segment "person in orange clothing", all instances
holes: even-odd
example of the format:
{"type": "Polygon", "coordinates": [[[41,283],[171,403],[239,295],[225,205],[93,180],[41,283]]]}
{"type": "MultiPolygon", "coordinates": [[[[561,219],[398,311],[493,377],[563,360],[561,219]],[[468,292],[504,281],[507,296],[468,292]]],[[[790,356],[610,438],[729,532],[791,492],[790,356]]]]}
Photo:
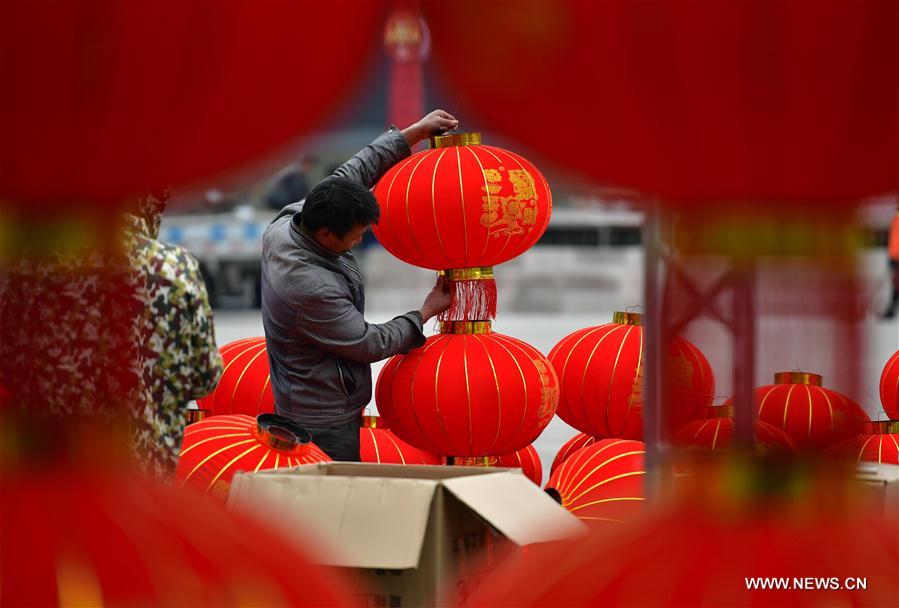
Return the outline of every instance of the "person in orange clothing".
{"type": "Polygon", "coordinates": [[[888,252],[890,268],[891,268],[892,288],[891,296],[889,306],[883,314],[881,318],[893,318],[896,314],[899,303],[899,204],[897,204],[897,212],[893,219],[888,236],[888,252]]]}

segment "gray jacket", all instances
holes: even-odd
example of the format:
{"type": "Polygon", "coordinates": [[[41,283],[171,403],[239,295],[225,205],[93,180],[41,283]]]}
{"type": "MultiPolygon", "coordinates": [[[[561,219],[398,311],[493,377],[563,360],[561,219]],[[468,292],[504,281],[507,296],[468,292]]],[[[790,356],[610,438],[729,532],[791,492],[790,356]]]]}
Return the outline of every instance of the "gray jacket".
{"type": "MultiPolygon", "coordinates": [[[[363,280],[352,252],[336,255],[321,247],[301,225],[303,200],[285,207],[265,231],[263,238],[262,275],[262,314],[277,412],[305,425],[316,427],[339,425],[359,416],[372,394],[371,363],[420,346],[425,342],[420,313],[410,312],[383,324],[368,324],[363,317],[365,302],[363,280]]],[[[400,131],[392,130],[380,136],[335,171],[334,175],[354,180],[369,188],[395,163],[412,154],[400,131]]]]}

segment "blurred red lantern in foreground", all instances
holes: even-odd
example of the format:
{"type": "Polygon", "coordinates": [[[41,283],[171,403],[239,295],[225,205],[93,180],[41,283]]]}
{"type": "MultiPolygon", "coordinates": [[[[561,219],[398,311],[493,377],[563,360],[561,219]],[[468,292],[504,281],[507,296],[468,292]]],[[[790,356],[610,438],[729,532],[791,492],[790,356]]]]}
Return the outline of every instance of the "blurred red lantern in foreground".
{"type": "Polygon", "coordinates": [[[863,434],[843,441],[833,446],[825,453],[829,456],[841,459],[847,459],[853,462],[870,462],[899,465],[899,421],[878,421],[865,423],[865,429],[863,434]]]}
{"type": "Polygon", "coordinates": [[[2,483],[3,507],[0,511],[0,583],[3,605],[16,606],[178,606],[279,605],[309,606],[344,605],[348,602],[334,573],[319,569],[283,537],[253,519],[229,511],[199,495],[135,480],[131,474],[112,475],[107,471],[84,472],[66,467],[50,471],[24,471],[15,476],[5,470],[2,483]]]}
{"type": "MultiPolygon", "coordinates": [[[[550,352],[549,357],[559,377],[561,390],[558,414],[564,421],[581,431],[594,436],[643,439],[643,399],[642,395],[643,347],[642,316],[635,313],[616,312],[611,323],[576,331],[562,339],[550,352]]],[[[668,377],[665,401],[669,408],[669,419],[674,426],[697,416],[700,409],[709,405],[714,397],[715,383],[711,367],[702,353],[691,343],[681,338],[675,338],[667,355],[666,368],[668,377]]]]}
{"type": "Polygon", "coordinates": [[[250,416],[266,413],[274,413],[275,409],[265,337],[251,337],[226,344],[220,348],[224,366],[222,375],[215,389],[204,398],[197,400],[198,408],[207,411],[207,415],[242,414],[250,416]]]}
{"type": "Polygon", "coordinates": [[[578,433],[562,446],[555,456],[551,466],[550,475],[552,475],[561,464],[570,456],[581,448],[591,445],[600,439],[585,433],[578,433]]]}
{"type": "Polygon", "coordinates": [[[891,420],[895,420],[899,419],[899,350],[890,357],[887,362],[882,373],[879,386],[881,402],[887,415],[891,420]]]}
{"type": "Polygon", "coordinates": [[[436,465],[441,463],[441,459],[437,456],[424,451],[410,445],[399,438],[390,431],[383,419],[376,416],[365,416],[360,431],[360,453],[362,462],[386,464],[436,465]]]}
{"type": "Polygon", "coordinates": [[[57,4],[49,14],[47,5],[25,1],[3,2],[0,19],[6,27],[0,43],[0,84],[17,95],[4,95],[0,101],[4,149],[16,151],[0,157],[0,202],[21,203],[22,212],[46,212],[51,204],[70,209],[76,203],[119,205],[151,188],[185,184],[238,168],[317,126],[349,91],[366,64],[359,60],[377,46],[387,4],[355,1],[332,3],[299,1],[287,2],[70,2],[57,4]],[[330,48],[327,61],[312,61],[294,46],[298,23],[308,48],[330,48]],[[338,23],[344,40],[340,45],[332,45],[332,31],[338,23]],[[259,95],[278,82],[277,95],[259,95]]]}
{"type": "Polygon", "coordinates": [[[734,0],[726,2],[613,2],[492,0],[458,3],[422,2],[422,12],[427,22],[440,25],[432,39],[436,69],[474,117],[560,165],[585,174],[597,183],[640,190],[684,208],[707,208],[725,201],[752,201],[755,206],[779,210],[804,206],[819,215],[828,208],[850,209],[863,197],[897,190],[898,74],[899,4],[886,1],[823,2],[734,0]],[[575,116],[590,117],[575,128],[525,128],[521,125],[545,124],[575,116]]]}
{"type": "Polygon", "coordinates": [[[645,467],[644,463],[645,445],[639,441],[614,439],[603,439],[579,450],[566,459],[552,475],[546,487],[547,491],[560,499],[562,506],[586,523],[594,526],[609,522],[619,522],[634,518],[643,511],[645,467]]]}
{"type": "Polygon", "coordinates": [[[538,454],[532,444],[516,452],[498,456],[486,456],[477,458],[473,457],[456,458],[454,464],[458,466],[473,466],[519,468],[525,476],[539,486],[542,482],[542,464],[538,454]]]}
{"type": "Polygon", "coordinates": [[[496,293],[492,267],[516,257],[534,245],[544,233],[550,219],[552,204],[550,189],[542,174],[528,161],[521,156],[500,148],[480,144],[480,133],[468,133],[435,137],[432,141],[436,147],[416,154],[395,166],[380,179],[374,190],[381,209],[381,219],[372,229],[381,244],[396,257],[415,266],[445,271],[455,286],[453,307],[440,318],[449,320],[487,320],[495,317],[496,293]]]}
{"type": "MultiPolygon", "coordinates": [[[[523,341],[491,331],[489,322],[457,324],[463,330],[482,333],[443,333],[429,337],[425,345],[406,354],[392,357],[381,371],[376,387],[377,408],[391,430],[404,441],[440,456],[485,456],[516,451],[531,443],[552,419],[558,400],[558,384],[550,363],[540,352],[523,341]]],[[[454,331],[445,324],[444,331],[454,331]]]]}
{"type": "Polygon", "coordinates": [[[758,419],[784,430],[802,450],[822,450],[861,431],[863,424],[870,419],[859,405],[847,397],[835,391],[823,388],[821,375],[802,372],[781,372],[774,375],[775,384],[760,387],[755,390],[755,399],[758,419]]]}
{"type": "Polygon", "coordinates": [[[210,493],[222,499],[226,498],[234,474],[239,471],[255,472],[267,469],[330,461],[329,457],[311,441],[308,431],[286,418],[272,414],[262,414],[255,418],[239,415],[209,417],[186,428],[175,479],[183,486],[191,486],[205,493],[210,493]]]}
{"type": "MultiPolygon", "coordinates": [[[[713,450],[727,449],[731,444],[734,432],[733,407],[728,405],[707,408],[708,418],[694,420],[684,424],[676,430],[673,440],[674,445],[698,447],[713,450]]],[[[779,428],[756,419],[754,433],[755,447],[764,453],[779,453],[785,455],[795,455],[799,453],[799,449],[790,437],[779,428]]]]}

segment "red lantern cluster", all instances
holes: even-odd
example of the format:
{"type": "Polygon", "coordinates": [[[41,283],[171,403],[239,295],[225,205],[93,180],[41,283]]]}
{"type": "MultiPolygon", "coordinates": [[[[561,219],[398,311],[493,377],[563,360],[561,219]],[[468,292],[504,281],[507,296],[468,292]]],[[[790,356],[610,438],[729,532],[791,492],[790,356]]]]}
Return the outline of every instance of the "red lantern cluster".
{"type": "Polygon", "coordinates": [[[755,392],[755,405],[758,419],[784,430],[802,450],[824,450],[836,443],[860,432],[864,423],[869,421],[867,414],[859,405],[841,393],[821,387],[822,379],[820,375],[801,372],[781,372],[774,375],[775,384],[758,387],[755,392]]]}
{"type": "Polygon", "coordinates": [[[268,361],[265,337],[251,337],[228,343],[220,348],[224,366],[222,375],[215,389],[205,397],[197,400],[197,406],[211,416],[233,414],[241,414],[251,416],[267,413],[275,413],[274,396],[271,386],[269,361],[268,361]]]}
{"type": "MultiPolygon", "coordinates": [[[[673,441],[674,445],[690,446],[713,450],[727,449],[731,444],[734,432],[733,407],[728,405],[707,408],[708,417],[687,422],[675,431],[673,441]]],[[[779,428],[759,420],[755,420],[754,436],[756,448],[764,454],[775,453],[786,455],[795,455],[799,453],[799,449],[787,433],[779,428]]]]}
{"type": "Polygon", "coordinates": [[[616,439],[604,439],[579,450],[566,459],[551,476],[546,488],[551,495],[557,496],[563,506],[588,525],[595,526],[610,522],[620,522],[636,516],[643,510],[645,467],[644,462],[645,446],[639,441],[616,439]]]}
{"type": "MultiPolygon", "coordinates": [[[[551,351],[549,357],[559,377],[561,391],[558,414],[563,420],[580,431],[593,436],[643,439],[643,399],[642,395],[643,347],[642,316],[636,313],[615,313],[612,323],[578,330],[562,339],[551,351]]],[[[710,404],[714,396],[715,381],[710,365],[703,354],[687,340],[676,338],[667,354],[666,402],[671,423],[675,425],[697,417],[702,409],[710,404]]]]}
{"type": "Polygon", "coordinates": [[[329,457],[311,441],[308,431],[286,418],[272,414],[262,414],[255,418],[243,415],[213,416],[191,425],[186,428],[175,479],[182,486],[189,486],[222,499],[226,498],[234,474],[239,471],[256,472],[261,470],[331,461],[329,457]]]}
{"type": "Polygon", "coordinates": [[[385,421],[377,416],[365,416],[360,431],[360,456],[362,462],[385,464],[424,465],[436,465],[441,464],[441,459],[437,456],[419,449],[405,442],[389,430],[385,421]]]}
{"type": "Polygon", "coordinates": [[[515,452],[498,456],[488,456],[480,458],[456,458],[454,464],[460,466],[473,466],[494,467],[519,468],[526,477],[539,486],[542,482],[543,469],[539,456],[533,444],[515,452]]]}
{"type": "Polygon", "coordinates": [[[899,420],[899,350],[890,357],[885,365],[880,379],[879,388],[881,402],[888,418],[892,420],[899,420]]]}
{"type": "Polygon", "coordinates": [[[423,347],[391,358],[381,372],[376,385],[376,398],[379,411],[395,434],[406,442],[438,455],[476,457],[504,454],[522,449],[535,440],[552,418],[558,398],[558,385],[551,364],[541,353],[523,341],[490,331],[488,322],[478,325],[480,333],[462,334],[443,333],[429,338],[423,347]]]}

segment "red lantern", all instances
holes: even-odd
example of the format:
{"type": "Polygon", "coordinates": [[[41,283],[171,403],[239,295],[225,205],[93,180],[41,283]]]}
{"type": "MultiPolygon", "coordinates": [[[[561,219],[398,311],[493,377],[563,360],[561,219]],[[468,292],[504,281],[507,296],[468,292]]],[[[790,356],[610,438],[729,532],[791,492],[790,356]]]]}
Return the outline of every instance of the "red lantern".
{"type": "Polygon", "coordinates": [[[0,161],[0,202],[21,203],[22,212],[45,213],[52,204],[69,210],[78,203],[119,205],[153,187],[187,184],[241,167],[319,125],[349,90],[366,64],[359,60],[376,48],[387,4],[366,2],[122,2],[72,2],[55,5],[51,13],[38,2],[3,2],[0,18],[7,30],[1,40],[0,82],[4,90],[17,92],[0,98],[4,152],[0,161]],[[327,61],[310,60],[308,49],[329,48],[327,61]],[[304,49],[294,45],[297,25],[303,24],[304,49]],[[344,39],[338,46],[333,44],[333,29],[338,26],[344,39]]]}
{"type": "Polygon", "coordinates": [[[496,294],[492,267],[518,256],[536,243],[547,227],[552,209],[551,193],[545,178],[530,162],[518,155],[500,148],[480,144],[480,133],[434,137],[434,148],[421,152],[398,164],[380,179],[374,190],[381,209],[381,219],[372,229],[381,244],[396,257],[415,266],[445,271],[456,286],[453,308],[441,318],[449,320],[486,320],[495,317],[496,294]]]}
{"type": "Polygon", "coordinates": [[[433,37],[435,67],[471,114],[562,166],[584,173],[596,183],[641,190],[685,208],[708,208],[726,201],[748,201],[770,209],[803,206],[819,215],[826,207],[848,209],[865,196],[897,190],[897,75],[899,68],[897,3],[878,0],[827,2],[733,0],[725,2],[612,2],[491,0],[460,3],[423,2],[421,10],[429,23],[440,24],[433,37]],[[533,128],[537,125],[564,123],[574,117],[583,117],[575,128],[533,128]]]}
{"type": "Polygon", "coordinates": [[[555,472],[558,467],[570,456],[581,448],[594,444],[599,438],[583,433],[578,433],[562,446],[556,455],[551,466],[550,477],[555,472]]]}
{"type": "MultiPolygon", "coordinates": [[[[643,345],[642,318],[640,314],[616,312],[610,324],[578,330],[562,339],[551,351],[549,357],[559,377],[561,392],[558,414],[565,422],[583,432],[594,436],[642,439],[643,431],[642,365],[643,345]]],[[[675,338],[669,351],[666,368],[669,374],[665,401],[668,405],[671,425],[677,425],[696,416],[700,409],[709,405],[714,397],[714,377],[708,361],[696,347],[682,338],[675,338]]]]}
{"type": "Polygon", "coordinates": [[[349,600],[341,588],[345,585],[334,573],[318,568],[281,533],[239,513],[228,511],[200,495],[133,479],[133,475],[67,467],[37,471],[28,469],[12,475],[7,469],[2,476],[3,507],[0,511],[0,587],[4,606],[203,606],[256,605],[327,606],[345,605],[349,600]]]}
{"type": "Polygon", "coordinates": [[[865,429],[863,434],[838,443],[827,450],[826,455],[840,459],[848,459],[854,462],[875,462],[881,464],[890,464],[899,465],[899,421],[874,421],[865,423],[865,429]]]}
{"type": "Polygon", "coordinates": [[[889,418],[893,420],[899,419],[899,351],[897,351],[886,363],[880,379],[880,396],[883,407],[889,418]]]}
{"type": "Polygon", "coordinates": [[[399,438],[390,431],[383,419],[376,416],[365,416],[360,433],[360,453],[362,462],[386,464],[436,465],[441,464],[441,459],[437,456],[424,451],[410,445],[399,438]]]}
{"type": "Polygon", "coordinates": [[[525,476],[539,486],[542,482],[542,465],[538,453],[532,444],[522,449],[512,453],[496,456],[456,458],[454,464],[458,466],[473,466],[519,468],[525,476]]]}
{"type": "Polygon", "coordinates": [[[619,522],[633,518],[642,512],[643,490],[645,471],[644,459],[645,447],[641,441],[614,439],[603,439],[579,450],[561,464],[551,477],[545,489],[560,500],[563,507],[591,526],[601,525],[608,522],[619,522]]]}
{"type": "MultiPolygon", "coordinates": [[[[726,449],[731,445],[734,431],[733,407],[728,405],[707,408],[708,418],[694,420],[686,423],[677,429],[674,434],[673,443],[677,445],[698,447],[713,450],[721,450],[726,449]]],[[[799,453],[799,449],[787,433],[779,428],[756,419],[754,434],[756,448],[765,453],[772,452],[788,455],[794,455],[799,453]]]]}
{"type": "Polygon", "coordinates": [[[224,366],[224,370],[215,390],[202,399],[197,400],[198,407],[202,410],[207,410],[208,415],[241,414],[252,416],[275,411],[274,396],[271,386],[269,361],[268,361],[265,337],[252,337],[228,343],[220,348],[224,366]]]}
{"type": "Polygon", "coordinates": [[[376,385],[376,400],[379,411],[393,432],[406,442],[441,456],[483,456],[513,452],[531,443],[551,420],[558,402],[558,383],[550,363],[541,353],[523,341],[491,331],[489,322],[444,324],[443,332],[465,331],[479,333],[444,333],[428,338],[425,345],[406,354],[392,357],[382,370],[376,385]]]}
{"type": "Polygon", "coordinates": [[[817,374],[798,372],[781,372],[774,375],[775,384],[756,388],[755,395],[758,419],[784,430],[802,450],[822,450],[861,431],[863,423],[868,422],[869,418],[862,408],[849,398],[837,392],[821,387],[822,377],[817,374]]]}
{"type": "Polygon", "coordinates": [[[175,479],[184,487],[188,485],[221,498],[226,498],[234,474],[239,471],[255,472],[267,469],[330,461],[331,459],[311,441],[308,431],[285,418],[272,414],[261,414],[255,418],[239,415],[209,417],[186,428],[175,479]]]}

